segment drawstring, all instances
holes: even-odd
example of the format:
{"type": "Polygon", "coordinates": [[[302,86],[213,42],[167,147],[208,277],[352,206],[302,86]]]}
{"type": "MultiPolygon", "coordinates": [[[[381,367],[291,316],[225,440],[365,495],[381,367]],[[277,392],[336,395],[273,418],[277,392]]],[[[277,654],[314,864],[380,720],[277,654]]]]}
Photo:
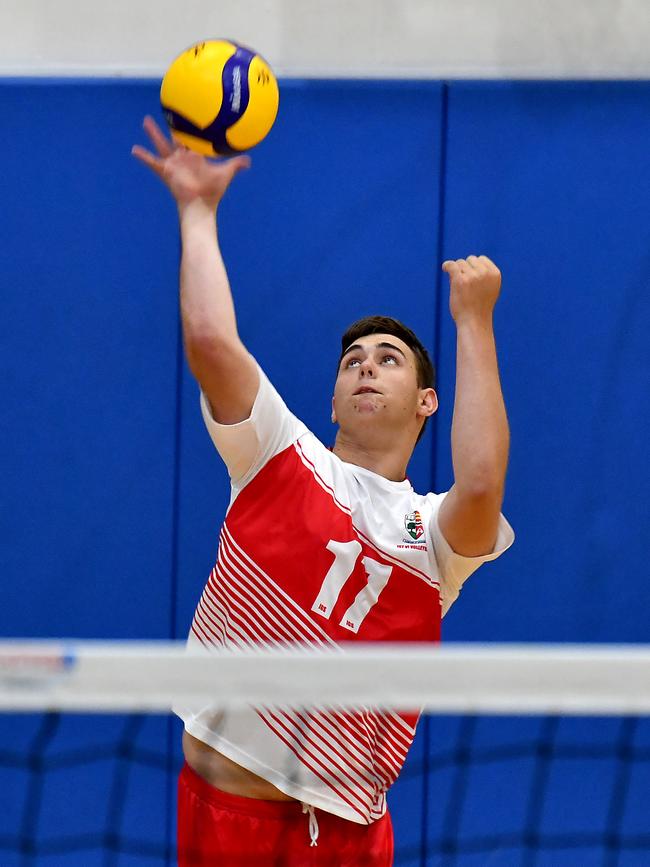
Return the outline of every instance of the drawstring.
{"type": "Polygon", "coordinates": [[[309,819],[310,847],[317,846],[317,842],[319,834],[319,829],[318,822],[316,818],[313,806],[303,803],[302,804],[302,812],[309,814],[309,819]]]}

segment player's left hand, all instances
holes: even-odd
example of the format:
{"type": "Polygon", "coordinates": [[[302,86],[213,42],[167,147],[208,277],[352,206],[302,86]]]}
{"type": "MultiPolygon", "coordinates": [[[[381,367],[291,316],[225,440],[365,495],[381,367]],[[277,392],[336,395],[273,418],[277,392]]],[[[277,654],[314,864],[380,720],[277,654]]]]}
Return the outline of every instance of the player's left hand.
{"type": "Polygon", "coordinates": [[[490,321],[499,295],[501,284],[501,273],[495,264],[485,255],[478,256],[470,255],[466,259],[448,260],[443,263],[442,268],[449,276],[450,284],[450,308],[451,314],[456,323],[468,318],[490,321]]]}

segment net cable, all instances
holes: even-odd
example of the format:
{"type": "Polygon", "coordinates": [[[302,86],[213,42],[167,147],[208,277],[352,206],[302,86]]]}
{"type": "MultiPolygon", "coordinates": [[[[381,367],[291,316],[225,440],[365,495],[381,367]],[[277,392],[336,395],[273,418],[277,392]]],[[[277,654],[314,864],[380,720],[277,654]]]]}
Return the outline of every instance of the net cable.
{"type": "Polygon", "coordinates": [[[419,728],[426,745],[408,758],[397,785],[412,787],[421,810],[410,823],[419,832],[396,838],[395,867],[461,867],[505,853],[501,862],[533,867],[545,863],[598,863],[606,867],[650,863],[650,830],[639,802],[650,780],[650,648],[643,646],[448,645],[439,647],[358,646],[330,651],[296,648],[199,651],[175,642],[0,642],[0,720],[22,719],[26,711],[38,720],[29,738],[17,746],[6,735],[0,751],[0,772],[23,775],[22,798],[12,827],[0,825],[0,861],[35,867],[69,854],[83,860],[100,851],[102,867],[114,867],[135,856],[138,864],[174,865],[176,853],[164,827],[154,840],[129,819],[130,804],[124,794],[139,774],[155,772],[161,780],[180,769],[181,756],[150,745],[141,737],[148,715],[167,715],[173,700],[214,701],[216,693],[224,707],[266,703],[426,708],[419,728]],[[43,824],[53,792],[52,779],[103,763],[108,765],[101,826],[71,831],[43,824]],[[588,825],[569,816],[564,824],[553,822],[559,769],[583,768],[590,764],[607,771],[598,776],[600,816],[588,825]],[[505,787],[516,772],[526,779],[517,809],[503,812],[490,829],[474,823],[477,777],[488,774],[505,787]],[[72,748],[60,738],[68,712],[83,720],[88,713],[117,717],[111,736],[72,748]]]}

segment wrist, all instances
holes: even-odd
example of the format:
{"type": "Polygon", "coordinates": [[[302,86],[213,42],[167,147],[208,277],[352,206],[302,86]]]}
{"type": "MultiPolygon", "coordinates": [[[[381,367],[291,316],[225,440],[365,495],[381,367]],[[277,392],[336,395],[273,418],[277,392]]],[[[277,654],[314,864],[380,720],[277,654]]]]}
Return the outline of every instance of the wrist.
{"type": "Polygon", "coordinates": [[[493,319],[492,310],[488,311],[469,311],[462,313],[457,313],[454,318],[457,330],[476,331],[492,331],[493,327],[493,319]]]}
{"type": "Polygon", "coordinates": [[[209,221],[212,222],[216,219],[216,204],[208,203],[203,198],[197,197],[187,201],[178,201],[177,205],[180,223],[209,221]]]}

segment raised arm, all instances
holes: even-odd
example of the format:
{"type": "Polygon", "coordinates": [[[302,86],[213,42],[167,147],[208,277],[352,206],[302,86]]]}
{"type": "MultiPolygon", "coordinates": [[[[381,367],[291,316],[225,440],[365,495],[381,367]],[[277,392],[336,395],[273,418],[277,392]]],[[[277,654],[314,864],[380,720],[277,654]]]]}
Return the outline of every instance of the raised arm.
{"type": "Polygon", "coordinates": [[[260,384],[256,364],[239,338],[234,307],[227,274],[219,248],[217,228],[217,210],[222,198],[236,173],[249,165],[248,157],[239,157],[226,161],[214,162],[183,148],[178,148],[167,139],[152,119],[147,117],[143,125],[157,152],[157,156],[138,145],[133,148],[132,153],[155,172],[169,188],[177,203],[179,216],[182,246],[180,277],[180,302],[185,350],[189,366],[209,401],[215,421],[225,424],[233,424],[248,418],[260,384]]]}
{"type": "Polygon", "coordinates": [[[457,360],[455,400],[452,427],[452,456],[454,472],[454,484],[440,507],[439,520],[440,530],[456,553],[469,557],[492,553],[496,541],[499,516],[503,499],[509,447],[509,429],[499,377],[496,348],[492,322],[493,312],[500,291],[501,275],[495,264],[485,256],[470,256],[465,260],[447,261],[442,265],[450,279],[450,309],[457,328],[457,360]]]}

